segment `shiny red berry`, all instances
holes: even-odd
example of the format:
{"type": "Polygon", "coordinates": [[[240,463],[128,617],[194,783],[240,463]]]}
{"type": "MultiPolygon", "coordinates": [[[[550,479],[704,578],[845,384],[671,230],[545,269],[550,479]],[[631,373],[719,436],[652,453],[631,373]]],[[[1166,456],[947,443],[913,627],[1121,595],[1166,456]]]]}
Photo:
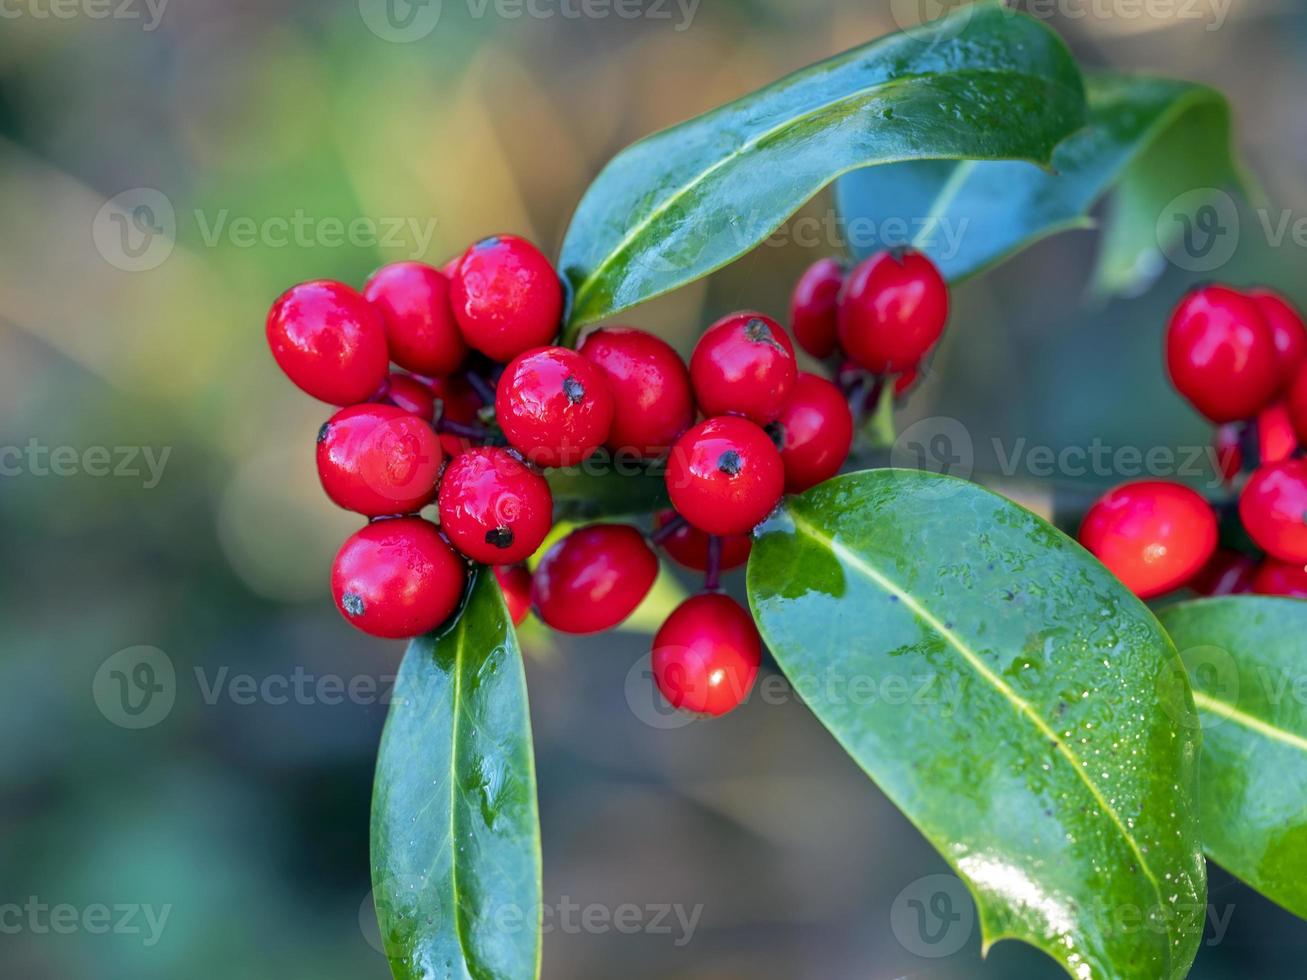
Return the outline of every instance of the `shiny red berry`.
{"type": "MultiPolygon", "coordinates": [[[[425,379],[428,388],[440,404],[441,418],[468,425],[478,423],[478,411],[483,407],[480,399],[470,384],[462,376],[450,376],[443,378],[433,378],[425,379]]],[[[441,445],[447,456],[452,457],[472,447],[472,443],[463,437],[445,433],[440,436],[441,445]]]]}
{"type": "Polygon", "coordinates": [[[458,550],[473,560],[493,565],[518,563],[537,551],[552,526],[552,496],[546,481],[503,448],[482,447],[467,450],[450,461],[442,477],[438,498],[441,527],[458,550]]]}
{"type": "Polygon", "coordinates": [[[1243,468],[1243,432],[1241,423],[1228,423],[1217,427],[1213,443],[1218,471],[1227,482],[1234,480],[1243,468]]]}
{"type": "Polygon", "coordinates": [[[1260,467],[1251,477],[1240,495],[1239,513],[1245,529],[1255,542],[1270,555],[1286,562],[1307,563],[1307,460],[1289,460],[1260,467]]]}
{"type": "Polygon", "coordinates": [[[1251,591],[1260,595],[1303,599],[1307,599],[1307,567],[1302,563],[1289,563],[1267,558],[1257,570],[1251,584],[1251,591]]]}
{"type": "Polygon", "coordinates": [[[760,424],[766,424],[777,417],[794,387],[797,369],[792,343],[783,328],[773,320],[759,313],[741,312],[726,317],[711,325],[697,343],[690,361],[690,373],[695,398],[701,411],[708,416],[731,414],[742,415],[760,424]]]}
{"type": "Polygon", "coordinates": [[[1174,386],[1198,411],[1217,424],[1251,418],[1272,399],[1280,383],[1279,368],[1272,333],[1256,302],[1243,294],[1221,285],[1208,285],[1190,292],[1171,315],[1166,338],[1167,368],[1174,386]]]}
{"type": "Polygon", "coordinates": [[[693,422],[695,411],[688,370],[675,350],[659,338],[640,330],[618,327],[598,329],[588,335],[579,349],[580,354],[604,370],[616,407],[606,445],[615,452],[633,454],[650,460],[665,455],[676,440],[693,422]]]}
{"type": "Polygon", "coordinates": [[[835,351],[837,343],[837,298],[845,277],[845,269],[836,259],[824,258],[811,265],[798,280],[791,297],[790,324],[795,340],[809,354],[821,360],[829,356],[835,351]]]}
{"type": "Polygon", "coordinates": [[[532,588],[533,605],[540,618],[553,629],[571,634],[589,634],[613,628],[626,619],[647,596],[658,574],[658,560],[643,536],[633,526],[614,524],[594,524],[573,531],[549,549],[535,571],[532,588]]]}
{"type": "Polygon", "coordinates": [[[1257,288],[1247,294],[1256,302],[1270,330],[1275,348],[1281,391],[1294,381],[1299,369],[1307,360],[1307,326],[1297,308],[1278,292],[1265,288],[1257,288]]]}
{"type": "Polygon", "coordinates": [[[913,369],[942,336],[948,319],[950,303],[948,286],[932,261],[920,253],[908,250],[890,250],[877,253],[855,267],[845,282],[838,299],[838,336],[844,352],[868,370],[878,373],[895,373],[913,369]]]}
{"type": "Polygon", "coordinates": [[[785,472],[785,491],[791,493],[800,493],[835,476],[847,458],[853,438],[853,419],[845,397],[834,384],[816,375],[802,372],[798,377],[795,389],[775,425],[785,472]]]}
{"type": "Polygon", "coordinates": [[[1298,450],[1298,440],[1291,419],[1288,405],[1282,401],[1277,401],[1261,411],[1257,417],[1256,424],[1259,452],[1258,460],[1261,465],[1280,462],[1291,457],[1298,450]]]}
{"type": "Polygon", "coordinates": [[[451,300],[456,320],[467,343],[496,361],[505,362],[526,350],[548,344],[558,332],[563,310],[564,294],[559,278],[546,256],[524,239],[509,234],[484,239],[471,246],[459,261],[451,282],[451,300]]]}
{"type": "Polygon", "coordinates": [[[766,432],[748,420],[731,415],[707,420],[692,428],[678,441],[671,454],[664,478],[673,507],[693,525],[708,534],[725,535],[746,533],[767,516],[779,500],[784,488],[784,469],[780,454],[766,432]]]}
{"type": "Polygon", "coordinates": [[[894,396],[897,400],[907,396],[917,384],[920,379],[920,369],[916,367],[907,370],[897,376],[894,381],[894,396]]]}
{"type": "Polygon", "coordinates": [[[511,444],[533,463],[546,467],[575,465],[590,456],[608,437],[614,413],[614,401],[603,369],[569,348],[547,347],[524,352],[509,363],[499,381],[496,393],[496,419],[511,444]]]}
{"type": "Polygon", "coordinates": [[[1176,589],[1199,573],[1215,551],[1217,540],[1217,520],[1211,507],[1196,491],[1182,485],[1159,481],[1141,481],[1116,487],[1098,500],[1088,512],[1080,529],[1080,542],[1140,598],[1151,598],[1176,589]]]}
{"type": "MultiPolygon", "coordinates": [[[[686,568],[702,572],[707,570],[709,541],[710,536],[684,521],[677,530],[661,540],[661,546],[674,561],[686,568]]],[[[747,561],[751,550],[752,538],[746,534],[721,536],[720,570],[725,571],[741,566],[747,561]]],[[[679,516],[674,511],[669,509],[658,512],[655,519],[656,527],[660,529],[679,516]]]]}
{"type": "Polygon", "coordinates": [[[669,703],[680,709],[719,717],[733,709],[747,697],[755,681],[761,658],[761,639],[749,613],[730,597],[721,594],[707,593],[690,598],[673,611],[655,636],[651,661],[652,672],[658,688],[669,703]]]}
{"type": "Polygon", "coordinates": [[[449,282],[441,272],[422,263],[409,261],[386,265],[373,274],[364,287],[364,297],[382,313],[391,360],[405,369],[429,376],[443,376],[457,370],[467,356],[467,348],[454,317],[449,297],[449,282]]]}
{"type": "Polygon", "coordinates": [[[330,499],[343,508],[372,517],[413,513],[434,499],[442,458],[442,450],[431,424],[393,405],[366,404],[343,408],[322,426],[317,439],[316,462],[322,485],[330,499]]]}
{"type": "Polygon", "coordinates": [[[452,614],[460,600],[466,574],[464,564],[442,538],[434,525],[419,518],[403,518],[373,522],[346,540],[334,560],[332,571],[332,591],[337,607],[351,624],[370,635],[389,638],[418,636],[438,626],[452,614]]]}
{"type": "Polygon", "coordinates": [[[1289,388],[1286,401],[1291,423],[1300,443],[1307,445],[1307,365],[1304,365],[1298,372],[1289,388]]]}
{"type": "Polygon", "coordinates": [[[529,613],[531,604],[532,575],[524,565],[494,566],[494,573],[500,586],[512,621],[515,626],[520,626],[529,613]]]}
{"type": "Polygon", "coordinates": [[[410,375],[398,372],[393,372],[389,375],[386,399],[392,404],[429,422],[434,418],[435,395],[428,386],[410,375]]]}
{"type": "Polygon", "coordinates": [[[1243,594],[1252,590],[1252,583],[1260,563],[1250,556],[1227,549],[1219,548],[1203,569],[1189,584],[1189,588],[1203,596],[1212,597],[1243,594]]]}
{"type": "Polygon", "coordinates": [[[339,281],[319,280],[294,286],[275,301],[266,322],[267,339],[277,364],[297,386],[314,397],[333,405],[351,405],[365,401],[381,390],[390,364],[382,316],[357,291],[339,281]]]}

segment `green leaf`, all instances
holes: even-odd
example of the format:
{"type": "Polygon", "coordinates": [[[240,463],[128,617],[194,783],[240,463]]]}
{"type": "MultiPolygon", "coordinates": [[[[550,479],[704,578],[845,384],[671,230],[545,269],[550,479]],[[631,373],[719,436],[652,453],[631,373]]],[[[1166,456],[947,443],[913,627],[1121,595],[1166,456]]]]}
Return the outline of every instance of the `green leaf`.
{"type": "Polygon", "coordinates": [[[517,980],[538,976],[540,960],[541,862],[531,731],[521,654],[496,579],[482,569],[459,616],[446,630],[412,640],[402,665],[379,752],[372,813],[372,877],[382,939],[396,980],[424,980],[435,977],[517,980]]]}
{"type": "Polygon", "coordinates": [[[1196,817],[1197,732],[1175,720],[1191,702],[1174,649],[1152,614],[1088,553],[1039,517],[975,485],[930,473],[874,469],[837,478],[787,501],[760,530],[748,567],[749,601],[778,665],[825,726],[946,859],[975,895],[986,949],[1002,937],[1023,940],[1045,951],[1075,977],[1183,978],[1199,946],[1205,914],[1206,882],[1196,817]]]}
{"type": "Polygon", "coordinates": [[[861,257],[885,246],[911,244],[933,257],[950,281],[960,281],[1059,231],[1093,226],[1092,209],[1113,187],[1117,189],[1100,255],[1099,287],[1113,293],[1136,287],[1161,268],[1163,249],[1171,249],[1204,204],[1221,203],[1221,188],[1241,186],[1241,172],[1233,154],[1230,109],[1223,95],[1205,86],[1180,81],[1098,72],[1087,77],[1090,124],[1056,149],[1051,173],[1019,163],[972,160],[911,162],[857,171],[840,178],[835,193],[850,246],[861,257]]]}
{"type": "Polygon", "coordinates": [[[577,467],[549,469],[545,472],[553,497],[556,520],[581,521],[610,517],[645,514],[670,506],[665,483],[665,461],[648,464],[636,463],[596,456],[577,467]]]}
{"type": "Polygon", "coordinates": [[[908,33],[890,36],[807,68],[757,92],[629,146],[609,163],[584,195],[566,235],[559,266],[575,290],[565,340],[572,341],[580,328],[709,274],[761,243],[806,201],[841,173],[871,164],[930,158],[1024,159],[1047,164],[1055,144],[1082,124],[1086,115],[1081,77],[1063,42],[1041,23],[988,0],[908,33]]]}
{"type": "Polygon", "coordinates": [[[1206,852],[1215,861],[1294,914],[1307,919],[1307,680],[1307,603],[1290,599],[1243,596],[1181,603],[1159,613],[1188,669],[1204,739],[1200,766],[1202,831],[1206,852]]]}

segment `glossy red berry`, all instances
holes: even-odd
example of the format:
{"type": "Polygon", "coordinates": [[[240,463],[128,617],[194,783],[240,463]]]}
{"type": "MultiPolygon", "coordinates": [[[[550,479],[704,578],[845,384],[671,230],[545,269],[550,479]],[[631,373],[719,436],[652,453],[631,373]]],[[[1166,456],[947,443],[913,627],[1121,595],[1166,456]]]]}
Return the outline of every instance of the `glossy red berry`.
{"type": "Polygon", "coordinates": [[[1273,398],[1281,380],[1272,333],[1257,303],[1243,294],[1223,286],[1208,285],[1188,293],[1171,316],[1166,338],[1167,367],[1174,386],[1198,411],[1217,424],[1251,418],[1273,398]]]}
{"type": "Polygon", "coordinates": [[[784,469],[780,454],[769,436],[760,427],[743,418],[725,416],[707,420],[689,430],[676,444],[669,459],[665,479],[673,507],[693,525],[708,534],[725,535],[746,533],[767,516],[779,500],[784,488],[784,469]]]}
{"type": "Polygon", "coordinates": [[[393,372],[389,375],[386,399],[392,404],[411,414],[430,422],[434,417],[435,396],[429,387],[410,375],[397,372],[393,372]]]}
{"type": "Polygon", "coordinates": [[[1304,365],[1298,372],[1289,388],[1286,402],[1289,413],[1290,420],[1300,443],[1307,445],[1307,365],[1304,365]]]}
{"type": "Polygon", "coordinates": [[[646,332],[628,328],[612,327],[597,330],[587,336],[579,350],[580,354],[604,370],[616,407],[607,441],[608,447],[614,451],[652,459],[665,455],[676,440],[693,422],[695,411],[688,370],[675,350],[664,341],[646,332]]]}
{"type": "Polygon", "coordinates": [[[365,285],[363,295],[382,314],[391,360],[405,369],[429,376],[443,376],[457,370],[467,356],[467,348],[455,320],[449,297],[449,282],[441,272],[420,262],[407,261],[387,265],[375,272],[365,285]]]}
{"type": "Polygon", "coordinates": [[[1217,520],[1211,507],[1196,491],[1182,485],[1159,481],[1140,481],[1119,486],[1100,498],[1088,512],[1080,530],[1080,543],[1109,568],[1131,591],[1142,598],[1151,598],[1176,589],[1199,573],[1214,553],[1217,542],[1217,520]]]}
{"type": "Polygon", "coordinates": [[[701,411],[707,416],[731,414],[741,415],[760,424],[766,424],[778,416],[794,386],[797,369],[792,343],[782,327],[772,319],[756,312],[741,312],[726,317],[711,325],[697,343],[690,361],[690,374],[695,398],[701,411]]]}
{"type": "Polygon", "coordinates": [[[434,525],[419,518],[405,518],[373,522],[346,540],[334,560],[332,571],[332,591],[337,607],[351,624],[372,636],[400,638],[418,636],[438,626],[451,615],[459,603],[465,579],[465,565],[442,538],[434,525]]]}
{"type": "Polygon", "coordinates": [[[524,565],[494,566],[494,573],[500,586],[512,621],[515,626],[520,626],[529,613],[531,604],[532,574],[524,565]]]}
{"type": "Polygon", "coordinates": [[[473,560],[493,565],[522,562],[537,550],[552,526],[552,496],[547,482],[506,450],[496,447],[482,447],[467,450],[450,461],[442,477],[438,498],[441,527],[459,551],[473,560]]]}
{"type": "Polygon", "coordinates": [[[1258,414],[1256,422],[1259,452],[1258,462],[1262,465],[1279,462],[1291,457],[1298,450],[1298,440],[1291,419],[1287,404],[1281,400],[1273,403],[1258,414]]]}
{"type": "Polygon", "coordinates": [[[1212,597],[1243,594],[1252,590],[1254,578],[1260,563],[1250,556],[1227,549],[1219,548],[1203,569],[1189,584],[1190,589],[1203,596],[1212,597]]]}
{"type": "MultiPolygon", "coordinates": [[[[709,540],[710,536],[684,521],[679,528],[661,541],[661,546],[669,557],[685,568],[702,572],[707,570],[709,540]]],[[[747,561],[751,550],[752,539],[748,534],[722,535],[719,569],[724,571],[739,567],[747,561]]],[[[655,519],[657,528],[662,528],[679,516],[671,509],[658,512],[655,519]]]]}
{"type": "Polygon", "coordinates": [[[1303,599],[1307,599],[1307,567],[1302,563],[1289,563],[1267,558],[1257,570],[1251,584],[1251,591],[1260,595],[1303,599]]]}
{"type": "Polygon", "coordinates": [[[551,547],[540,562],[533,577],[532,600],[537,613],[546,624],[558,631],[575,634],[589,634],[613,628],[630,616],[648,594],[658,574],[658,560],[643,536],[632,526],[615,524],[595,524],[577,529],[551,547]]]}
{"type": "MultiPolygon", "coordinates": [[[[480,399],[470,384],[461,376],[425,379],[427,386],[439,404],[442,418],[463,424],[477,424],[479,410],[483,407],[480,399]]],[[[473,444],[463,437],[445,433],[440,435],[441,444],[447,456],[452,457],[470,448],[473,444]]]]}
{"type": "Polygon", "coordinates": [[[516,236],[502,235],[484,239],[471,246],[459,261],[451,282],[451,300],[456,320],[467,343],[496,361],[505,362],[522,352],[549,343],[558,332],[562,315],[564,296],[561,283],[549,260],[533,244],[516,236]]]}
{"type": "Polygon", "coordinates": [[[907,370],[897,376],[894,382],[894,396],[897,400],[907,396],[917,384],[920,379],[920,369],[915,367],[907,370]]]}
{"type": "Polygon", "coordinates": [[[722,594],[708,593],[690,598],[673,611],[655,636],[651,661],[652,673],[660,692],[676,708],[718,717],[733,709],[747,697],[756,679],[761,657],[761,639],[749,613],[731,598],[722,594]]]}
{"type": "Polygon", "coordinates": [[[575,465],[591,455],[608,437],[614,413],[614,401],[603,369],[574,351],[559,347],[546,347],[524,352],[509,363],[500,379],[496,393],[496,419],[511,444],[533,463],[546,467],[575,465]]]}
{"type": "Polygon", "coordinates": [[[1294,381],[1299,369],[1307,360],[1307,328],[1299,311],[1287,298],[1275,291],[1265,288],[1257,288],[1247,294],[1256,302],[1270,330],[1275,348],[1281,391],[1294,381]]]}
{"type": "Polygon", "coordinates": [[[382,317],[357,291],[342,283],[320,279],[294,286],[277,299],[270,310],[266,325],[267,338],[276,362],[296,385],[312,396],[333,405],[351,405],[365,401],[380,391],[387,375],[389,359],[382,317]]]}
{"type": "Polygon", "coordinates": [[[942,336],[948,319],[950,302],[948,286],[932,261],[920,253],[908,250],[890,250],[877,253],[860,264],[851,272],[841,291],[838,302],[838,333],[841,346],[847,355],[868,370],[878,373],[895,373],[913,369],[942,336]]]}
{"type": "Polygon", "coordinates": [[[372,517],[413,513],[434,499],[442,458],[442,450],[431,424],[393,405],[366,404],[343,408],[321,427],[317,442],[317,467],[323,488],[332,501],[343,508],[372,517]]]}
{"type": "Polygon", "coordinates": [[[816,375],[802,372],[798,377],[794,391],[777,421],[774,428],[785,472],[785,491],[791,493],[800,493],[835,476],[847,458],[853,438],[853,420],[846,399],[834,384],[816,375]]]}
{"type": "Polygon", "coordinates": [[[790,325],[796,341],[805,351],[816,358],[823,359],[834,353],[837,343],[837,299],[845,277],[845,269],[836,259],[824,258],[811,265],[798,280],[791,297],[790,314],[790,325]]]}
{"type": "Polygon", "coordinates": [[[1227,482],[1234,480],[1243,468],[1243,435],[1241,423],[1228,423],[1218,427],[1215,434],[1213,446],[1218,471],[1227,482]]]}
{"type": "Polygon", "coordinates": [[[1246,531],[1260,547],[1275,558],[1292,563],[1307,563],[1307,460],[1289,460],[1260,467],[1251,477],[1240,495],[1239,512],[1246,531]]]}

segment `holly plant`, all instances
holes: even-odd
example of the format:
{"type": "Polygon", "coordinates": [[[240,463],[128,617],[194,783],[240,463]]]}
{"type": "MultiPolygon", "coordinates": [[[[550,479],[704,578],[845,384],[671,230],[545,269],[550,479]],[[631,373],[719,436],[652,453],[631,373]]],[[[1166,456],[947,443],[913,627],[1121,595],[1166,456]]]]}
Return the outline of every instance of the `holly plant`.
{"type": "Polygon", "coordinates": [[[540,973],[541,855],[528,695],[515,626],[530,612],[561,633],[594,633],[622,624],[650,592],[665,557],[703,574],[703,589],[672,610],[651,642],[651,682],[670,707],[708,718],[728,713],[749,695],[766,649],[833,737],[930,842],[973,894],[986,948],[1007,937],[1035,945],[1077,978],[1183,978],[1199,950],[1206,903],[1206,855],[1293,913],[1307,917],[1307,711],[1279,685],[1307,655],[1307,484],[1307,330],[1298,311],[1271,289],[1205,284],[1181,300],[1167,327],[1167,369],[1178,390],[1214,425],[1226,492],[1214,502],[1179,484],[1148,480],[1114,488],[1084,513],[1077,539],[1006,498],[943,473],[849,465],[892,440],[893,416],[948,326],[951,286],[1050,234],[1105,216],[1097,283],[1104,291],[1139,290],[1202,202],[1195,188],[1242,187],[1224,98],[1199,84],[1081,71],[1054,32],[992,0],[842,54],[625,149],[600,173],[577,208],[557,261],[510,233],[486,237],[440,268],[410,261],[382,267],[362,289],[322,280],[292,287],[273,305],[266,330],[276,361],[306,393],[339,408],[317,434],[317,466],[327,495],[369,522],[343,544],[332,568],[332,595],[347,622],[374,636],[411,638],[378,757],[372,820],[373,895],[394,976],[527,979],[540,973]],[[855,254],[823,257],[796,282],[787,324],[754,309],[728,315],[705,329],[687,364],[667,342],[639,328],[597,324],[715,271],[759,244],[833,181],[842,220],[877,230],[908,216],[966,219],[970,233],[946,255],[931,240],[861,241],[855,254]],[[961,694],[956,704],[861,704],[807,678],[905,675],[929,676],[961,694]],[[747,608],[722,591],[722,575],[747,563],[747,608]],[[1174,199],[1193,202],[1172,225],[1156,221],[1174,199]],[[827,370],[798,371],[795,342],[827,370]]]}

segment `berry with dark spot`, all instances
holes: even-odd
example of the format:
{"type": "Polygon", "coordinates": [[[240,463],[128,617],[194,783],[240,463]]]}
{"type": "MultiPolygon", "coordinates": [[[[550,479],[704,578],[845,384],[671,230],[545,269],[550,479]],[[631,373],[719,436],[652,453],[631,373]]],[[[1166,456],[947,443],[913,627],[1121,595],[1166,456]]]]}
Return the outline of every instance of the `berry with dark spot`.
{"type": "Polygon", "coordinates": [[[641,533],[631,526],[617,524],[594,524],[573,531],[550,548],[535,571],[532,586],[532,602],[539,617],[551,627],[562,632],[577,634],[595,633],[615,627],[627,618],[647,596],[658,574],[659,562],[641,533]]]}
{"type": "Polygon", "coordinates": [[[773,320],[757,312],[742,312],[725,317],[709,327],[696,345],[690,361],[690,373],[694,395],[700,409],[707,416],[736,414],[763,425],[777,418],[794,385],[797,369],[792,343],[783,328],[773,320]]]}
{"type": "Polygon", "coordinates": [[[750,614],[730,597],[715,592],[691,597],[674,610],[656,634],[653,644],[651,666],[657,688],[673,706],[691,712],[719,716],[733,709],[747,697],[756,679],[761,657],[761,639],[750,614]]]}
{"type": "Polygon", "coordinates": [[[604,370],[616,407],[607,442],[614,452],[631,453],[649,460],[665,455],[676,440],[694,421],[694,408],[689,373],[677,352],[664,341],[646,332],[629,328],[611,327],[597,330],[589,334],[579,349],[580,354],[604,370]]]}
{"type": "Polygon", "coordinates": [[[332,566],[332,592],[338,609],[353,626],[370,635],[389,638],[407,638],[429,632],[449,617],[459,604],[465,580],[465,566],[432,524],[417,517],[373,522],[347,539],[337,554],[332,566]]]}
{"type": "Polygon", "coordinates": [[[784,490],[784,469],[780,453],[766,432],[756,424],[740,417],[725,416],[707,420],[692,428],[677,442],[669,458],[665,479],[673,507],[695,527],[709,534],[726,535],[746,533],[766,517],[775,506],[784,490]]]}
{"type": "Polygon", "coordinates": [[[847,356],[874,373],[897,373],[912,370],[941,338],[948,320],[950,301],[948,286],[932,261],[920,253],[902,248],[877,253],[856,266],[845,281],[838,300],[838,332],[840,344],[847,356]]]}
{"type": "Polygon", "coordinates": [[[382,315],[356,291],[343,283],[320,279],[292,287],[275,301],[268,315],[266,325],[267,340],[277,364],[297,386],[314,397],[333,405],[351,405],[366,401],[382,390],[390,364],[382,315]]]}
{"type": "Polygon", "coordinates": [[[410,371],[429,376],[444,376],[458,370],[467,355],[467,347],[453,315],[448,279],[439,271],[420,262],[408,261],[386,265],[373,274],[364,287],[364,296],[382,314],[391,360],[410,371]]]}
{"type": "Polygon", "coordinates": [[[327,496],[340,507],[371,517],[413,513],[434,499],[442,458],[442,448],[430,423],[394,405],[364,404],[341,409],[320,430],[316,448],[317,469],[327,496]]]}
{"type": "Polygon", "coordinates": [[[614,401],[602,369],[575,351],[559,347],[545,347],[521,353],[506,368],[496,390],[496,419],[511,444],[536,465],[550,467],[575,465],[591,455],[608,437],[614,413],[614,401]]]}
{"type": "Polygon", "coordinates": [[[545,480],[505,449],[494,447],[468,449],[450,461],[442,478],[438,496],[438,505],[441,527],[458,550],[473,560],[493,565],[513,564],[524,560],[534,553],[549,532],[552,522],[552,496],[545,480]]]}
{"type": "Polygon", "coordinates": [[[522,352],[549,343],[558,332],[562,316],[564,296],[561,282],[549,261],[533,244],[517,236],[501,235],[484,239],[471,246],[459,260],[451,278],[450,297],[455,317],[466,343],[496,361],[505,362],[522,352]]]}

